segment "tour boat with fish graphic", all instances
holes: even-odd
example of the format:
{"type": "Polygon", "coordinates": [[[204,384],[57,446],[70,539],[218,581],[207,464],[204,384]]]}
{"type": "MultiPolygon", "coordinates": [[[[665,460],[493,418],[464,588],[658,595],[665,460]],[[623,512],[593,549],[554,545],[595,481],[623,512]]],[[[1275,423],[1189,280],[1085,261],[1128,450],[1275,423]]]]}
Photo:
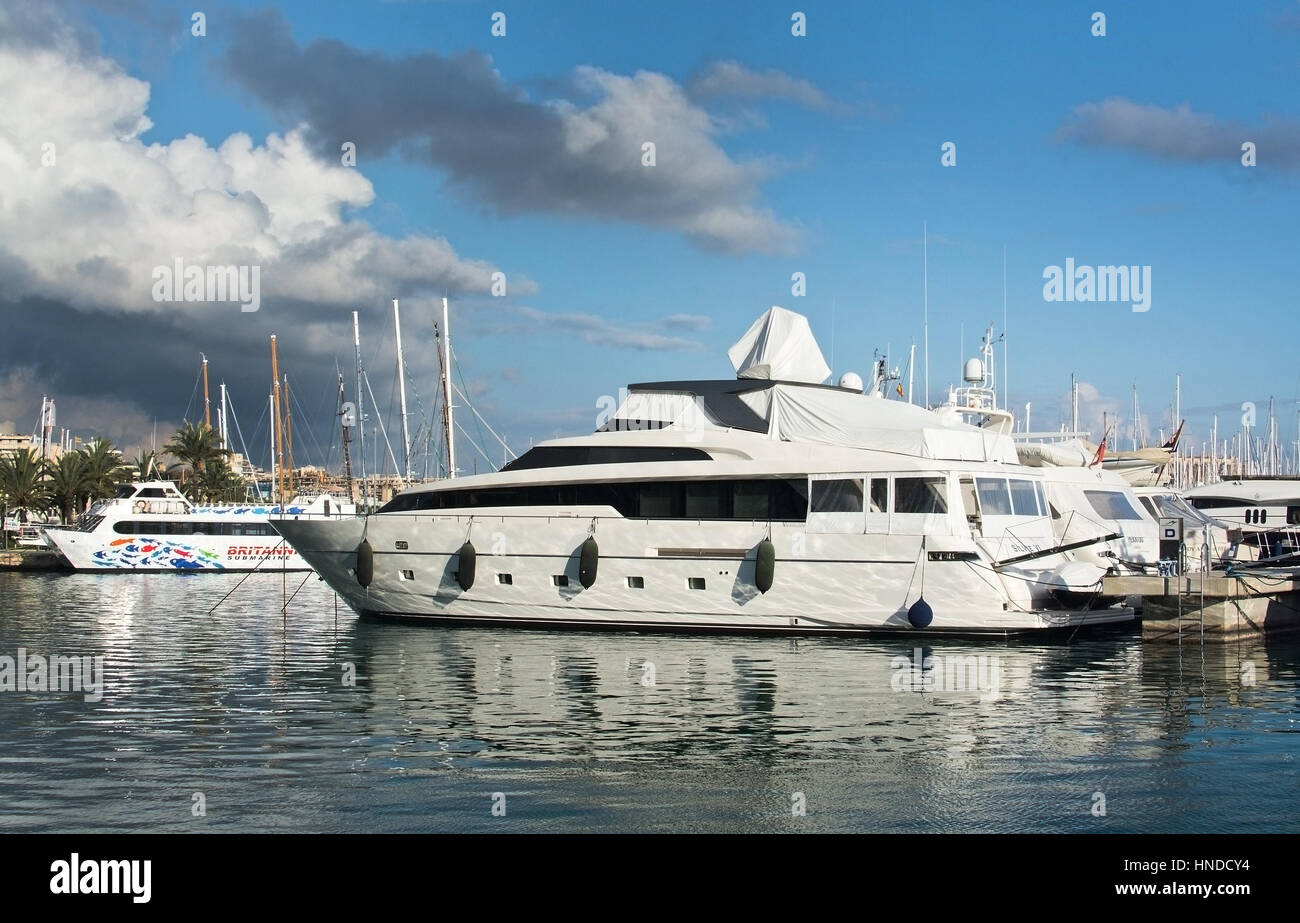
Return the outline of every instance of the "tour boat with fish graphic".
{"type": "Polygon", "coordinates": [[[72,527],[45,529],[46,538],[70,568],[81,571],[109,571],[238,572],[272,568],[299,571],[312,569],[278,534],[270,523],[273,518],[327,519],[354,516],[355,505],[327,494],[312,498],[298,498],[286,505],[262,504],[195,506],[169,481],[147,481],[121,485],[114,497],[96,502],[72,527]]]}

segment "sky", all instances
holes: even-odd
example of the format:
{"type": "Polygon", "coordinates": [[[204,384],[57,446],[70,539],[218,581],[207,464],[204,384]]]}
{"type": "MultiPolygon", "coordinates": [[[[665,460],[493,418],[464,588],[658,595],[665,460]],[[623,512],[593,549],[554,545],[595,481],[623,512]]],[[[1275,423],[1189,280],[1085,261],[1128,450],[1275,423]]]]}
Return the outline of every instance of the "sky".
{"type": "MultiPolygon", "coordinates": [[[[996,324],[998,381],[1011,408],[1037,431],[1067,423],[1070,374],[1081,380],[1082,422],[1100,437],[1104,412],[1127,449],[1136,386],[1145,441],[1168,435],[1177,375],[1190,445],[1238,431],[1248,401],[1262,423],[1274,397],[1283,440],[1297,439],[1297,180],[1300,174],[1300,3],[968,3],[958,2],[653,4],[446,2],[174,4],[129,0],[0,2],[0,428],[32,432],[44,393],[58,400],[59,425],[136,450],[203,412],[194,389],[204,353],[213,386],[226,382],[248,452],[266,464],[271,333],[293,392],[297,463],[337,463],[337,369],[356,400],[351,311],[358,311],[371,421],[398,439],[391,299],[400,298],[412,429],[423,433],[438,385],[433,329],[442,296],[450,298],[457,377],[475,407],[516,452],[541,439],[592,431],[605,397],[629,382],[732,376],[724,351],[772,304],[808,315],[834,373],[868,372],[877,349],[907,376],[909,345],[918,344],[912,398],[924,401],[927,300],[930,401],[940,401],[989,324],[996,324]],[[161,301],[157,281],[179,258],[183,265],[258,267],[257,311],[230,299],[161,301]],[[1049,267],[1133,266],[1147,301],[1046,299],[1049,267]]],[[[464,469],[485,470],[501,449],[464,410],[465,433],[489,455],[457,443],[464,469]]]]}

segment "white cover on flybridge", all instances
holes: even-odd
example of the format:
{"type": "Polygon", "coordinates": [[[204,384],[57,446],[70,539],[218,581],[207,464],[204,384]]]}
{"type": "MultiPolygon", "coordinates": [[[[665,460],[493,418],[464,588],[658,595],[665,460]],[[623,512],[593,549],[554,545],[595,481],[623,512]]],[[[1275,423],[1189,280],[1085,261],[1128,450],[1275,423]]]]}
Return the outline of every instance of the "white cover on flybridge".
{"type": "Polygon", "coordinates": [[[738,378],[801,382],[820,384],[828,377],[830,370],[804,316],[774,305],[753,324],[747,333],[728,350],[728,355],[738,378]]]}
{"type": "Polygon", "coordinates": [[[1091,465],[1095,458],[1096,450],[1089,451],[1077,440],[1060,443],[1024,443],[1016,445],[1021,464],[1034,467],[1086,467],[1091,465]]]}
{"type": "Polygon", "coordinates": [[[927,458],[962,461],[992,461],[1017,464],[1016,446],[1008,436],[987,431],[962,423],[946,423],[931,411],[901,402],[869,397],[857,392],[808,387],[773,385],[769,423],[769,437],[786,441],[816,443],[874,450],[927,458]]]}

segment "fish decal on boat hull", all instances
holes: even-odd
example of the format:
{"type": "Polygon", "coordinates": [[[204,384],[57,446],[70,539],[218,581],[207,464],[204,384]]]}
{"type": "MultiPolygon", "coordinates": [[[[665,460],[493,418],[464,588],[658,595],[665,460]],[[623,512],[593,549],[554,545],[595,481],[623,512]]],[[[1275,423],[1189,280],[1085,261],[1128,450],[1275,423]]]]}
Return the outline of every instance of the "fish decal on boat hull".
{"type": "Polygon", "coordinates": [[[110,543],[109,548],[94,552],[91,560],[98,566],[109,568],[176,569],[190,570],[199,569],[225,569],[216,553],[208,550],[149,537],[117,539],[110,543]]]}

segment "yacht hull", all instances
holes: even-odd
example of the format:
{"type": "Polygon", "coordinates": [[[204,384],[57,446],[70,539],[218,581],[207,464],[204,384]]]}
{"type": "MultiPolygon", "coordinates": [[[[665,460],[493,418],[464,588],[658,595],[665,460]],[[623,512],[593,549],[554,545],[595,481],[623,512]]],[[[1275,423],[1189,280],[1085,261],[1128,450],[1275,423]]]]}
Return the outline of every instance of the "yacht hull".
{"type": "Polygon", "coordinates": [[[928,536],[925,551],[920,535],[820,534],[808,532],[801,523],[724,522],[628,520],[585,516],[384,515],[332,522],[276,521],[275,526],[293,547],[359,615],[415,621],[596,630],[821,633],[899,632],[913,634],[1009,635],[1132,622],[1134,611],[1126,607],[1064,610],[1051,603],[1044,570],[994,570],[970,542],[928,536]],[[769,536],[777,552],[772,587],[764,594],[757,589],[757,547],[769,536]],[[583,588],[581,547],[592,536],[600,549],[595,581],[583,588]],[[475,548],[474,580],[467,589],[460,586],[460,548],[468,540],[475,548]],[[373,575],[367,587],[357,580],[358,548],[364,540],[373,550],[373,575]],[[934,619],[924,627],[913,626],[908,611],[923,593],[934,619]]]}

